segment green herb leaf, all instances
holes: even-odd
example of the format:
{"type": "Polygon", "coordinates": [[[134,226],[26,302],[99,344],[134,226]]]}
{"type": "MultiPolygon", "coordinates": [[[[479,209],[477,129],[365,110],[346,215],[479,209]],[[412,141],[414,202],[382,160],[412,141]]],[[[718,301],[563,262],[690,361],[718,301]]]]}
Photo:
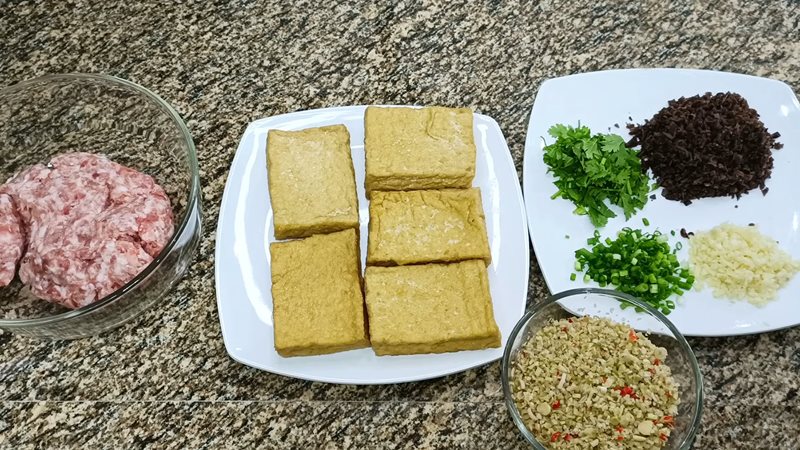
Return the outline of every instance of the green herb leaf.
{"type": "Polygon", "coordinates": [[[607,206],[606,202],[621,207],[627,220],[646,204],[651,187],[649,180],[641,169],[641,163],[635,150],[626,147],[625,142],[621,136],[612,134],[600,134],[592,135],[589,127],[581,126],[575,128],[561,124],[556,124],[547,131],[557,141],[544,147],[543,160],[556,179],[554,183],[558,190],[551,198],[562,198],[572,201],[575,205],[574,213],[578,215],[587,215],[595,227],[604,227],[610,218],[616,217],[615,213],[607,206]]]}

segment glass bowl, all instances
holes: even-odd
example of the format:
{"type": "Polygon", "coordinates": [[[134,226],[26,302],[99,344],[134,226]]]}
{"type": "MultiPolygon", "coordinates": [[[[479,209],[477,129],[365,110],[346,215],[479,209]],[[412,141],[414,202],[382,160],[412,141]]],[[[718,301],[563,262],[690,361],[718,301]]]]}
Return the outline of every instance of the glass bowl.
{"type": "Polygon", "coordinates": [[[565,291],[551,296],[541,303],[536,305],[521,318],[511,333],[505,348],[501,366],[502,382],[506,405],[513,421],[526,441],[536,450],[543,450],[547,448],[537,440],[525,424],[513,398],[510,376],[510,370],[517,357],[520,347],[552,320],[576,317],[564,305],[581,315],[580,304],[593,303],[592,311],[605,311],[598,316],[629,326],[645,333],[652,342],[668,351],[668,355],[664,363],[670,367],[673,377],[679,385],[680,405],[674,418],[675,426],[663,449],[690,449],[701,420],[703,397],[702,377],[694,354],[686,340],[669,320],[661,313],[642,301],[623,293],[611,290],[590,288],[583,288],[565,291]],[[634,308],[620,309],[620,301],[627,302],[642,309],[640,313],[635,313],[634,308]]]}
{"type": "Polygon", "coordinates": [[[40,337],[68,339],[98,334],[139,316],[155,305],[186,271],[198,246],[201,226],[201,206],[198,167],[195,148],[189,131],[175,110],[154,93],[133,83],[110,76],[87,74],[65,74],[40,77],[0,90],[0,185],[21,169],[37,163],[45,163],[58,154],[75,151],[106,154],[113,161],[150,175],[162,186],[171,200],[174,214],[175,232],[160,254],[133,279],[110,295],[82,308],[71,310],[34,297],[17,278],[7,287],[0,288],[0,329],[19,334],[40,337]]]}

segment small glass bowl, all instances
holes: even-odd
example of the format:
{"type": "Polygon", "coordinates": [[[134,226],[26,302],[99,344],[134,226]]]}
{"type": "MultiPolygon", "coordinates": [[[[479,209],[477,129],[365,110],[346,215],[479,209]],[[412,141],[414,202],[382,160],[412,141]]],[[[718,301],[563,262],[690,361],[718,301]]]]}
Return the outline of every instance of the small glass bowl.
{"type": "Polygon", "coordinates": [[[71,310],[33,297],[17,278],[7,287],[0,288],[0,329],[28,336],[66,339],[77,338],[101,333],[139,316],[161,299],[186,271],[198,246],[202,220],[198,166],[195,148],[189,131],[177,112],[156,94],[131,82],[105,75],[81,74],[48,75],[0,90],[0,185],[21,169],[37,163],[45,163],[58,154],[76,151],[105,154],[113,161],[150,175],[164,188],[172,203],[175,226],[174,234],[160,254],[130,282],[108,296],[82,308],[71,310]]]}
{"type": "Polygon", "coordinates": [[[647,337],[655,344],[668,350],[668,356],[663,363],[669,366],[675,379],[679,384],[680,402],[675,420],[675,426],[663,450],[687,450],[691,448],[700,423],[702,414],[703,392],[702,378],[696,358],[687,341],[669,320],[661,313],[642,301],[623,293],[611,290],[591,288],[582,288],[565,291],[551,296],[543,302],[536,305],[520,319],[511,333],[505,348],[501,366],[503,390],[506,404],[512,419],[527,442],[536,450],[546,450],[545,446],[537,440],[525,424],[513,398],[510,376],[510,370],[522,345],[552,320],[574,317],[561,303],[567,304],[579,313],[583,312],[574,306],[592,304],[592,315],[609,319],[647,333],[647,337]],[[627,314],[635,308],[629,308],[622,314],[619,301],[627,302],[642,309],[640,314],[627,314]]]}

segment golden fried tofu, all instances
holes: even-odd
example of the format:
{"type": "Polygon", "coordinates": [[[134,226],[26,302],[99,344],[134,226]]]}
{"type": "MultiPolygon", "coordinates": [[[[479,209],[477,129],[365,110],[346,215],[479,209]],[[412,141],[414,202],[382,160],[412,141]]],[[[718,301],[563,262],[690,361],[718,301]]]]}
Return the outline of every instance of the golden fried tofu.
{"type": "Polygon", "coordinates": [[[453,262],[472,259],[482,259],[487,265],[492,261],[479,188],[463,189],[404,191],[374,191],[371,199],[367,264],[372,265],[401,265],[434,262],[453,262]]]}
{"type": "Polygon", "coordinates": [[[389,355],[450,352],[481,349],[500,346],[500,333],[494,317],[486,267],[482,260],[473,260],[450,264],[433,264],[389,267],[367,266],[365,277],[366,298],[369,320],[369,329],[372,345],[377,355],[389,355]]]}
{"type": "Polygon", "coordinates": [[[360,274],[360,265],[357,234],[354,228],[326,235],[315,235],[304,239],[272,243],[270,247],[272,271],[272,293],[275,347],[277,352],[284,357],[325,354],[360,348],[369,347],[360,274]]]}
{"type": "Polygon", "coordinates": [[[267,139],[267,160],[269,191],[274,217],[275,239],[283,239],[305,237],[313,234],[328,233],[350,228],[357,228],[359,223],[356,187],[347,127],[341,125],[330,126],[293,131],[270,130],[267,139]]]}
{"type": "Polygon", "coordinates": [[[371,198],[371,191],[381,190],[386,191],[453,188],[467,188],[471,186],[476,166],[476,149],[473,133],[473,114],[470,109],[462,108],[458,109],[441,107],[411,108],[399,107],[395,108],[367,107],[365,114],[366,191],[371,198]]]}

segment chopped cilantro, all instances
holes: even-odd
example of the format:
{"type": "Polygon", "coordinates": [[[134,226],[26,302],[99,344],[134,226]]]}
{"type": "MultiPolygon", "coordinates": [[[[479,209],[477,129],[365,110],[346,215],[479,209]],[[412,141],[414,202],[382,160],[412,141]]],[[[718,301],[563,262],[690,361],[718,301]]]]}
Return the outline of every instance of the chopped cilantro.
{"type": "Polygon", "coordinates": [[[641,164],[636,151],[627,147],[622,137],[614,134],[600,134],[592,135],[590,129],[585,126],[574,127],[556,124],[547,131],[556,140],[553,144],[545,146],[543,159],[549,170],[556,178],[554,183],[559,190],[550,198],[564,198],[573,202],[576,207],[574,213],[580,215],[588,215],[594,227],[604,227],[609,219],[617,216],[606,204],[606,199],[611,204],[621,207],[627,220],[638,210],[642,209],[647,202],[651,187],[648,179],[641,169],[641,164]]]}

